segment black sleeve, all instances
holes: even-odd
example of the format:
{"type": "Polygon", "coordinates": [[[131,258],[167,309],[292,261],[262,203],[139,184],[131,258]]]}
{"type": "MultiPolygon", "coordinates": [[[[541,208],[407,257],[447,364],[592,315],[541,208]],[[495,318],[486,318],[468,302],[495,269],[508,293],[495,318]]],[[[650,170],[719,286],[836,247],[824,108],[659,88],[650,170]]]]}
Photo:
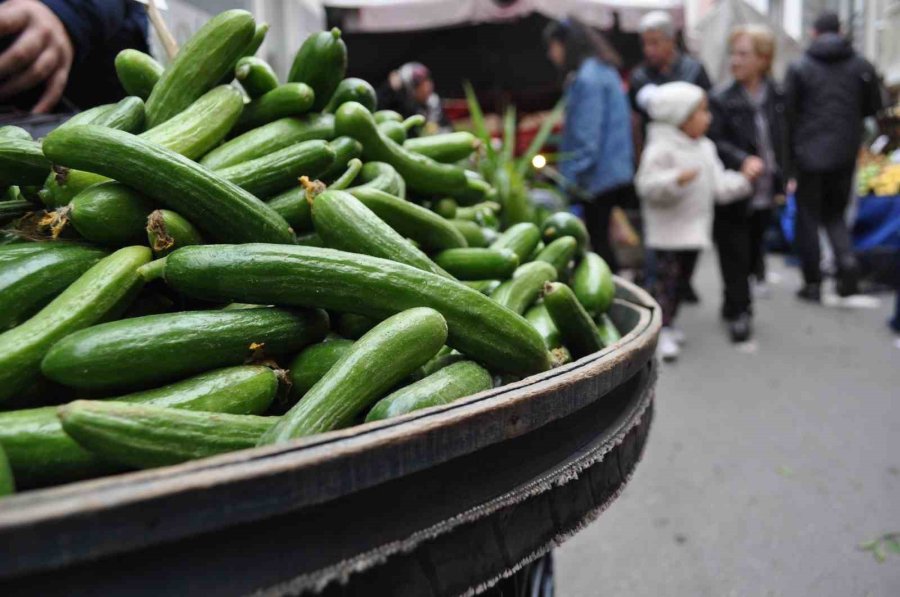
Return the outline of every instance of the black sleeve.
{"type": "Polygon", "coordinates": [[[802,92],[798,70],[799,65],[791,64],[784,76],[784,119],[785,125],[784,129],[785,143],[787,150],[785,157],[785,162],[782,166],[785,178],[794,177],[793,166],[796,161],[794,154],[794,136],[796,132],[798,109],[800,102],[800,96],[802,92]]]}
{"type": "Polygon", "coordinates": [[[864,62],[862,74],[863,89],[862,90],[862,112],[864,116],[873,116],[883,108],[883,97],[882,88],[875,70],[873,66],[865,60],[864,62]]]}
{"type": "Polygon", "coordinates": [[[707,136],[715,143],[719,156],[726,168],[734,170],[739,170],[744,160],[750,155],[745,151],[741,149],[731,141],[733,133],[726,111],[720,100],[714,95],[710,95],[710,108],[713,116],[711,125],[707,136]]]}

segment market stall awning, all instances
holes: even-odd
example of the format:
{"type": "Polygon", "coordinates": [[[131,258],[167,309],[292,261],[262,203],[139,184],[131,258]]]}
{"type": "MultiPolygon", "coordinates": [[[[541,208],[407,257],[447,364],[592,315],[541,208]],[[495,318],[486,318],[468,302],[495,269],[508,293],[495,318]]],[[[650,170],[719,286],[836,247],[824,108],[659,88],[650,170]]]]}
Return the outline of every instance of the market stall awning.
{"type": "Polygon", "coordinates": [[[665,10],[671,13],[677,24],[681,26],[684,20],[683,0],[327,0],[322,3],[327,7],[352,10],[344,22],[347,29],[354,32],[380,32],[422,30],[466,24],[499,21],[517,18],[536,12],[551,18],[574,16],[596,27],[605,28],[612,27],[617,14],[620,28],[625,31],[636,31],[641,16],[650,10],[665,10]]]}

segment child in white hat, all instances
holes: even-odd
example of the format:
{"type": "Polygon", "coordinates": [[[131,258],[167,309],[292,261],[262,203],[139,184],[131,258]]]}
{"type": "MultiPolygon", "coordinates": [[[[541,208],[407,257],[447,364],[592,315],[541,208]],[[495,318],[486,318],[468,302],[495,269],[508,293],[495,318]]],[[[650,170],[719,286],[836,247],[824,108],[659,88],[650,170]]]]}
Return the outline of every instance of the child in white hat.
{"type": "Polygon", "coordinates": [[[711,121],[705,92],[699,87],[686,82],[672,82],[657,87],[647,99],[647,109],[652,121],[647,128],[647,141],[635,179],[635,186],[642,205],[646,247],[655,252],[657,268],[656,285],[652,292],[662,308],[663,328],[659,342],[659,351],[664,360],[675,360],[679,353],[679,337],[673,326],[680,302],[679,289],[688,264],[703,249],[710,245],[714,202],[728,202],[744,198],[751,193],[749,178],[738,172],[725,169],[717,154],[715,145],[705,136],[711,121]]]}

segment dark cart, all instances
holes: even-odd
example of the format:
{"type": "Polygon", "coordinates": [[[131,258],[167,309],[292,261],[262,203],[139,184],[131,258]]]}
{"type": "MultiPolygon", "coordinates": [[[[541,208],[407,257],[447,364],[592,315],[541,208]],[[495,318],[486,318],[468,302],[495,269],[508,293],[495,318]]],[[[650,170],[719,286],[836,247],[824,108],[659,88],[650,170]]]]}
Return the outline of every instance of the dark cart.
{"type": "Polygon", "coordinates": [[[598,515],[618,496],[641,456],[651,421],[656,371],[653,356],[660,324],[659,311],[645,292],[620,279],[611,317],[626,335],[615,345],[572,364],[449,404],[378,423],[317,436],[287,445],[253,449],[180,465],[26,493],[0,501],[0,595],[276,595],[310,593],[333,595],[472,595],[538,557],[598,515]]]}

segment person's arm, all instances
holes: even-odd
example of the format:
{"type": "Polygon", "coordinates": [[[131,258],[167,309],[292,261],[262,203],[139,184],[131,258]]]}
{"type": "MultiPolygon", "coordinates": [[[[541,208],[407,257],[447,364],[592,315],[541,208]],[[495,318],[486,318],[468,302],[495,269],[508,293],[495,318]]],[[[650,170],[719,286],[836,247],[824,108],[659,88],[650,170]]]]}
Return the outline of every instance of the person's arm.
{"type": "Polygon", "coordinates": [[[640,165],[634,179],[636,193],[641,200],[656,204],[672,203],[684,197],[687,187],[698,172],[693,171],[693,176],[687,176],[690,172],[674,167],[669,156],[651,146],[645,149],[640,165]]]}
{"type": "Polygon", "coordinates": [[[784,98],[785,106],[784,115],[786,152],[785,157],[785,164],[781,165],[786,180],[795,176],[793,166],[796,162],[794,152],[794,138],[799,109],[801,90],[801,84],[796,65],[791,65],[786,72],[784,84],[784,98]]]}
{"type": "Polygon", "coordinates": [[[719,156],[726,167],[736,170],[740,169],[747,158],[752,156],[729,140],[734,131],[730,125],[727,112],[719,99],[711,94],[709,103],[712,115],[712,120],[708,134],[709,138],[715,143],[719,156]]]}
{"type": "Polygon", "coordinates": [[[862,114],[867,117],[876,115],[883,107],[883,95],[881,86],[876,72],[873,66],[868,61],[864,61],[863,82],[862,114]]]}
{"type": "Polygon", "coordinates": [[[82,61],[91,53],[95,45],[105,44],[122,29],[129,17],[128,3],[134,0],[43,0],[43,2],[58,18],[64,24],[75,49],[75,63],[82,61]]]}
{"type": "Polygon", "coordinates": [[[715,199],[717,203],[728,203],[747,198],[752,192],[752,187],[747,177],[743,174],[735,170],[727,169],[719,158],[714,145],[710,142],[706,149],[707,157],[713,163],[713,178],[715,199]]]}
{"type": "Polygon", "coordinates": [[[604,98],[602,86],[595,81],[576,78],[570,89],[566,105],[566,114],[563,145],[565,154],[560,164],[560,171],[572,184],[584,188],[588,187],[587,174],[598,158],[603,121],[604,107],[604,98]]]}

